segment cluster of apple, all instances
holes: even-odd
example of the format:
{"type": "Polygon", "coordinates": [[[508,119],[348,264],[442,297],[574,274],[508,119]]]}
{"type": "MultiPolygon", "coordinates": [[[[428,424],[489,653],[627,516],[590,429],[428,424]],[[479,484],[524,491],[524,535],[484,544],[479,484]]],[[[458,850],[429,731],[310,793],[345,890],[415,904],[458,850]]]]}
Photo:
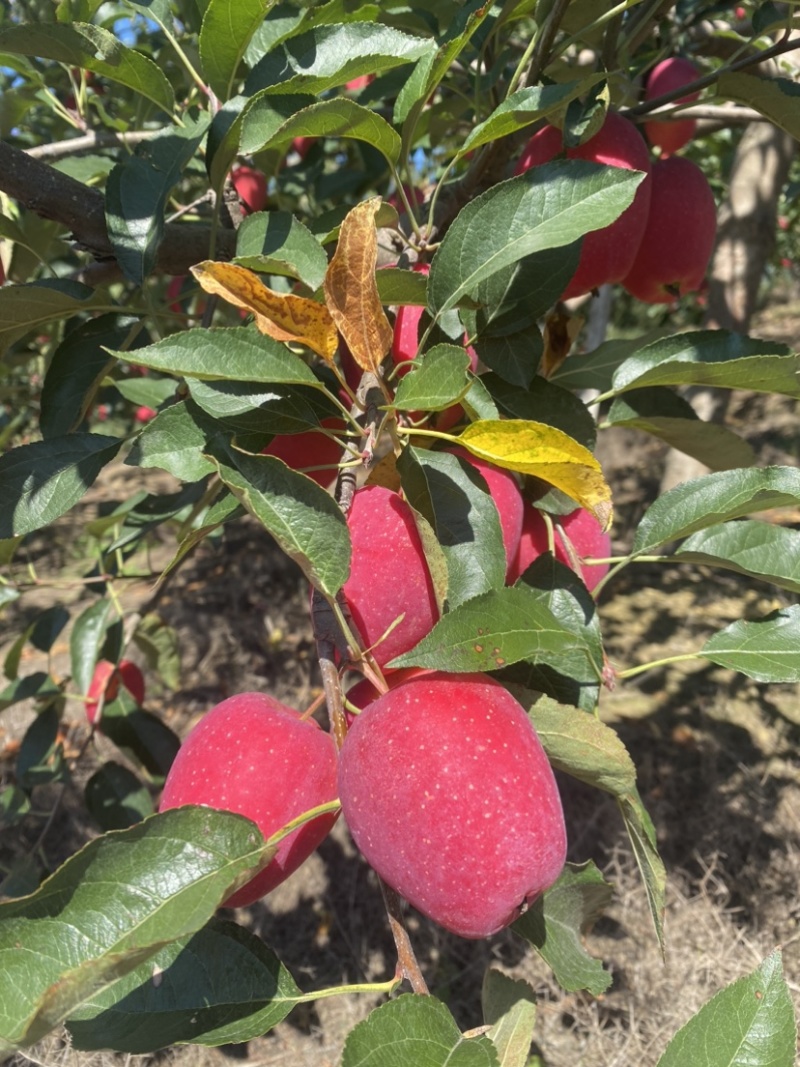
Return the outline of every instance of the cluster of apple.
{"type": "MultiPolygon", "coordinates": [[[[582,145],[565,150],[568,158],[642,171],[646,176],[638,188],[633,202],[613,224],[584,237],[578,268],[561,298],[579,297],[607,283],[620,283],[633,296],[646,303],[669,303],[701,286],[713,248],[716,231],[716,209],[713,194],[704,173],[691,161],[675,154],[693,138],[695,120],[650,120],[643,125],[650,144],[661,149],[659,159],[652,163],[647,145],[637,126],[610,109],[600,130],[582,145]]],[[[697,79],[697,70],[690,61],[672,56],[654,67],[646,84],[645,99],[654,99],[697,79]]],[[[556,158],[562,151],[562,133],[554,126],[545,126],[534,135],[523,151],[516,168],[517,175],[556,158]]],[[[689,102],[699,94],[690,92],[678,102],[689,102]]]]}

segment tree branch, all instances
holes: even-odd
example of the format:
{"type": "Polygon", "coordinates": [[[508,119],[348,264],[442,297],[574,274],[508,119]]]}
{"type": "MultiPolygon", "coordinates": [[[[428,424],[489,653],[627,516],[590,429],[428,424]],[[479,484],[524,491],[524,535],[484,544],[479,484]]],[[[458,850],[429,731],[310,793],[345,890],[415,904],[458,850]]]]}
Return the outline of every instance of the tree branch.
{"type": "MultiPolygon", "coordinates": [[[[103,272],[104,282],[110,281],[122,275],[113,273],[115,254],[108,235],[105,217],[105,199],[102,193],[58,171],[27,153],[0,141],[0,188],[23,206],[41,217],[58,222],[71,232],[78,248],[113,270],[103,272]]],[[[207,224],[167,224],[157,260],[157,269],[169,274],[183,274],[193,265],[207,257],[211,229],[207,224]]],[[[235,252],[235,231],[221,229],[217,236],[217,257],[228,260],[235,252]]]]}
{"type": "Polygon", "coordinates": [[[142,131],[132,131],[127,133],[90,131],[82,136],[41,145],[25,150],[25,154],[32,158],[42,160],[53,160],[110,147],[133,146],[154,138],[161,130],[144,130],[142,131]]]}

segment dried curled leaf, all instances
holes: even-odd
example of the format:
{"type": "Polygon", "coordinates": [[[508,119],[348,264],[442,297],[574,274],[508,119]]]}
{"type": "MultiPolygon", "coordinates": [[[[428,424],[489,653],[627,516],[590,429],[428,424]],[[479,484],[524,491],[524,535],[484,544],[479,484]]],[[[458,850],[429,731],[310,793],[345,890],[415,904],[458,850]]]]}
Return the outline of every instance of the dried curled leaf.
{"type": "Polygon", "coordinates": [[[292,341],[302,343],[327,361],[332,361],[338,344],[337,330],[330,313],[324,305],[308,298],[274,292],[263,284],[258,275],[247,269],[233,264],[210,261],[205,261],[191,268],[192,273],[206,292],[220,296],[228,302],[253,313],[260,332],[278,341],[292,341]]]}
{"type": "Polygon", "coordinates": [[[324,290],[330,314],[359,366],[365,371],[376,371],[391,347],[393,331],[381,304],[375,277],[377,258],[377,234],[375,226],[375,216],[381,204],[380,198],[375,197],[356,205],[348,214],[341,225],[337,249],[328,267],[324,283],[324,290]]]}

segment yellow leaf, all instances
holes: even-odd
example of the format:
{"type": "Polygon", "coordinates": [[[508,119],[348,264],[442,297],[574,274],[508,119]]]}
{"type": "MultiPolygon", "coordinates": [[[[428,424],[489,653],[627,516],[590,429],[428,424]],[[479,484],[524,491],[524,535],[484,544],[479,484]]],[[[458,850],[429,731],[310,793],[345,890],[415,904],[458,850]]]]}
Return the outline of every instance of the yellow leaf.
{"type": "Polygon", "coordinates": [[[328,361],[332,360],[338,346],[338,335],[331,315],[324,305],[308,298],[274,292],[263,284],[258,275],[248,269],[229,263],[205,261],[191,268],[192,273],[206,292],[220,296],[228,302],[253,313],[257,327],[262,333],[279,341],[290,341],[302,343],[328,361]]]}
{"type": "Polygon", "coordinates": [[[381,203],[380,197],[374,197],[355,206],[347,215],[341,225],[336,252],[328,266],[324,282],[324,290],[330,314],[358,364],[362,370],[376,371],[391,347],[393,331],[381,304],[375,277],[377,258],[377,234],[375,226],[375,216],[381,203]]]}
{"type": "Polygon", "coordinates": [[[559,429],[545,424],[527,420],[481,420],[468,426],[458,438],[458,442],[472,453],[501,467],[540,478],[563,492],[596,516],[605,531],[610,527],[612,515],[611,492],[605,480],[599,463],[590,451],[559,429]]]}

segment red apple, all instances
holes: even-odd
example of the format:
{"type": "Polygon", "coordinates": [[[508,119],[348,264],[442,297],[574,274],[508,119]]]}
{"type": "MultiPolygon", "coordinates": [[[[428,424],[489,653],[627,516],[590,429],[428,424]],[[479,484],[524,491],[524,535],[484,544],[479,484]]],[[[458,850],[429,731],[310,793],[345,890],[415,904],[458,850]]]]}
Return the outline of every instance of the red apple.
{"type": "MultiPolygon", "coordinates": [[[[603,532],[597,519],[585,509],[580,508],[565,516],[555,517],[554,546],[556,559],[568,566],[573,566],[573,561],[567,549],[564,537],[568,540],[578,558],[604,558],[610,556],[610,536],[603,532]]],[[[546,523],[540,510],[526,501],[524,505],[524,510],[519,548],[508,578],[509,584],[517,580],[538,557],[548,551],[548,539],[546,523]]],[[[580,577],[591,592],[609,570],[609,564],[580,565],[580,577]]]]}
{"type": "MultiPolygon", "coordinates": [[[[650,159],[644,140],[636,127],[614,111],[609,111],[602,128],[584,144],[566,151],[567,158],[583,160],[626,169],[642,170],[648,176],[641,182],[631,205],[610,226],[585,234],[578,267],[561,298],[566,299],[584,294],[604,284],[621,281],[629,271],[646,226],[650,199],[650,159]]],[[[514,171],[517,175],[530,168],[553,160],[562,150],[562,133],[553,126],[545,126],[529,141],[514,171]]]]}
{"type": "MultiPolygon", "coordinates": [[[[292,469],[306,474],[324,488],[328,488],[338,475],[337,467],[342,455],[342,445],[337,439],[315,430],[309,430],[298,434],[277,436],[262,450],[263,454],[273,456],[282,460],[292,469]]],[[[344,421],[332,416],[322,420],[322,426],[335,431],[344,430],[344,421]]]]}
{"type": "MultiPolygon", "coordinates": [[[[167,776],[159,811],[195,803],[244,815],[257,824],[265,838],[273,835],[302,813],[336,798],[337,753],[333,740],[314,720],[301,718],[301,714],[263,693],[244,693],[226,699],[206,714],[184,741],[167,776]]],[[[337,816],[336,812],[319,816],[295,830],[279,843],[275,857],[258,875],[224,901],[227,907],[239,907],[255,902],[282,882],[305,861],[327,835],[337,816]]]]}
{"type": "Polygon", "coordinates": [[[376,76],[375,74],[367,74],[356,77],[345,84],[345,89],[349,91],[356,92],[364,88],[374,80],[376,76]]]}
{"type": "Polygon", "coordinates": [[[245,165],[238,165],[231,170],[231,180],[241,201],[246,215],[247,214],[263,210],[266,204],[267,194],[267,183],[265,175],[260,171],[245,165]]]}
{"type": "Polygon", "coordinates": [[[136,408],[134,412],[134,421],[140,423],[146,423],[156,417],[157,411],[151,407],[142,405],[136,408]]]}
{"type": "Polygon", "coordinates": [[[98,660],[87,692],[86,711],[87,719],[92,724],[96,723],[101,699],[104,704],[112,702],[118,696],[120,683],[126,688],[139,706],[143,703],[145,694],[145,681],[139,666],[123,658],[118,665],[106,660],[98,660]]]}
{"type": "Polygon", "coordinates": [[[558,878],[566,859],[566,836],[560,799],[552,771],[534,729],[521,705],[501,686],[486,675],[431,672],[406,681],[375,701],[353,722],[340,753],[339,788],[342,810],[356,845],[381,878],[418,909],[451,932],[466,938],[484,938],[502,929],[558,878]]]}
{"type": "MultiPolygon", "coordinates": [[[[347,690],[346,696],[347,700],[357,711],[352,711],[345,706],[345,716],[349,727],[358,715],[382,695],[371,681],[363,677],[360,681],[347,690]]],[[[429,670],[424,668],[412,667],[393,670],[384,669],[383,674],[390,690],[418,675],[433,673],[429,670]]]]}
{"type": "Polygon", "coordinates": [[[459,446],[445,449],[472,465],[483,476],[498,512],[507,564],[507,577],[517,556],[522,531],[523,511],[523,500],[519,485],[512,473],[495,466],[487,461],[473,455],[463,448],[459,446]]]}
{"type": "Polygon", "coordinates": [[[351,570],[343,591],[358,630],[380,666],[416,645],[432,628],[439,616],[433,584],[410,506],[399,494],[379,486],[368,486],[356,491],[347,518],[353,549],[351,570]],[[384,637],[388,629],[402,616],[401,621],[384,637]]]}
{"type": "MultiPolygon", "coordinates": [[[[663,60],[654,67],[648,78],[644,98],[650,100],[677,89],[696,80],[699,75],[698,69],[690,60],[679,57],[670,57],[663,60]]],[[[675,153],[693,138],[696,127],[696,120],[691,119],[679,120],[663,120],[653,119],[643,124],[650,144],[661,149],[662,157],[675,153]]],[[[699,90],[680,97],[675,102],[681,103],[696,100],[699,95],[699,90]]]]}
{"type": "Polygon", "coordinates": [[[623,280],[624,288],[639,300],[650,303],[671,303],[680,295],[700,288],[713,250],[716,232],[716,207],[710,186],[702,171],[691,161],[682,157],[671,156],[654,164],[652,175],[653,185],[649,218],[641,244],[629,272],[623,280]]]}

